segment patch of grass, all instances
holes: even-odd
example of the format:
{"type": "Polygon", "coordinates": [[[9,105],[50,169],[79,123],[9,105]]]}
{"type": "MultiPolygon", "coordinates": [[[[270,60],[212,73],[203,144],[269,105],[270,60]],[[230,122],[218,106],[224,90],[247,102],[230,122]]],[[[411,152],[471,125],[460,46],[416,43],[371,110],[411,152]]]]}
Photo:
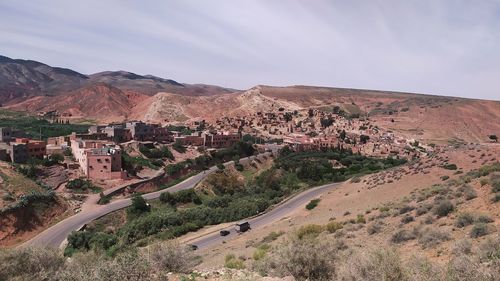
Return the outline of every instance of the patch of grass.
{"type": "Polygon", "coordinates": [[[312,224],[308,224],[310,225],[306,225],[302,226],[297,230],[296,235],[299,239],[302,239],[306,237],[315,237],[319,235],[320,233],[324,231],[324,226],[320,225],[312,224]]]}
{"type": "Polygon", "coordinates": [[[240,258],[236,258],[234,254],[229,254],[225,256],[225,261],[224,265],[226,268],[235,269],[243,269],[245,268],[244,261],[240,258]]]}
{"type": "Polygon", "coordinates": [[[329,222],[326,226],[326,230],[330,233],[334,233],[338,230],[342,229],[343,227],[343,225],[342,224],[338,222],[332,221],[333,222],[329,222]]]}

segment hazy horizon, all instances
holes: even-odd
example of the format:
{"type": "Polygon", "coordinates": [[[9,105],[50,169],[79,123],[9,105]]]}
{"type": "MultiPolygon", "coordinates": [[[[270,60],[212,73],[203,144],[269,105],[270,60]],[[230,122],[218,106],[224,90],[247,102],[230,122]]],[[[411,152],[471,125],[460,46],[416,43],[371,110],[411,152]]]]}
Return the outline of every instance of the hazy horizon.
{"type": "Polygon", "coordinates": [[[32,59],[54,66],[69,68],[87,74],[105,71],[124,70],[144,75],[149,74],[186,83],[203,83],[238,89],[246,89],[259,84],[278,86],[303,85],[395,91],[499,100],[500,72],[500,1],[348,1],[217,1],[149,1],[142,3],[131,1],[88,1],[81,3],[62,1],[13,2],[0,3],[0,54],[16,59],[32,59]]]}

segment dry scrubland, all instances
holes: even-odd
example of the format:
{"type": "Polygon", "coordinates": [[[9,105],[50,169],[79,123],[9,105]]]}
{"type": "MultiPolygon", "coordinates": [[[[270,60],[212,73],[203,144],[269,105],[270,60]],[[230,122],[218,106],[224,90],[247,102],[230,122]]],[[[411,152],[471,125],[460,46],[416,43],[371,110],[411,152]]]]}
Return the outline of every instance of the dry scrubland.
{"type": "Polygon", "coordinates": [[[355,179],[343,184],[337,189],[321,197],[318,206],[310,211],[305,208],[274,224],[245,233],[234,240],[202,252],[203,262],[197,268],[213,277],[220,265],[241,269],[234,271],[226,270],[224,274],[234,276],[261,274],[282,277],[293,275],[298,280],[309,278],[349,280],[382,280],[385,273],[397,278],[385,280],[497,280],[499,276],[500,243],[498,232],[500,210],[498,206],[500,178],[498,160],[499,150],[497,146],[469,145],[451,149],[432,157],[409,163],[405,166],[355,179]]]}

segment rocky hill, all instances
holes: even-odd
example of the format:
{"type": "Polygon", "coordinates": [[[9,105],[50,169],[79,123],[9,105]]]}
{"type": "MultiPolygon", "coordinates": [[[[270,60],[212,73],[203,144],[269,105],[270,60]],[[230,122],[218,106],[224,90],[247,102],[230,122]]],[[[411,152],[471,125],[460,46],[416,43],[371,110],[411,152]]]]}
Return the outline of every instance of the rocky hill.
{"type": "Polygon", "coordinates": [[[489,134],[500,134],[500,102],[397,92],[354,89],[305,86],[276,87],[261,85],[244,91],[240,91],[210,85],[186,84],[150,75],[141,75],[124,71],[109,71],[86,75],[67,69],[52,67],[42,63],[26,60],[16,60],[0,56],[0,95],[3,106],[15,110],[36,113],[40,111],[57,110],[67,118],[95,120],[100,123],[130,119],[138,119],[163,123],[204,119],[214,120],[222,116],[235,116],[263,112],[283,110],[287,111],[306,110],[312,107],[329,111],[338,106],[348,113],[357,116],[368,116],[405,136],[434,142],[461,141],[470,141],[477,142],[486,141],[489,134]]]}
{"type": "Polygon", "coordinates": [[[40,96],[49,96],[66,95],[70,92],[79,88],[94,85],[100,83],[105,83],[125,91],[133,91],[148,95],[153,95],[159,92],[169,92],[183,95],[196,96],[200,96],[234,92],[235,90],[217,86],[197,84],[193,85],[180,83],[170,79],[166,79],[150,75],[139,75],[134,73],[123,71],[108,71],[87,75],[65,68],[53,67],[43,63],[31,60],[13,59],[0,55],[0,100],[3,105],[8,104],[15,104],[33,97],[40,96]]]}

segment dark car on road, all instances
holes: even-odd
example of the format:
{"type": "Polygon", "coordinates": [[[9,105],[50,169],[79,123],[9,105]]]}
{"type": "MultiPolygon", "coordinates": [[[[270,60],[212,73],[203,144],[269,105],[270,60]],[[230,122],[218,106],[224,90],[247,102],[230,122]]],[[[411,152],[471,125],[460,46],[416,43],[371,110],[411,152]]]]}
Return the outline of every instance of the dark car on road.
{"type": "Polygon", "coordinates": [[[221,230],[220,232],[220,236],[226,236],[230,234],[230,231],[228,230],[221,230]]]}

